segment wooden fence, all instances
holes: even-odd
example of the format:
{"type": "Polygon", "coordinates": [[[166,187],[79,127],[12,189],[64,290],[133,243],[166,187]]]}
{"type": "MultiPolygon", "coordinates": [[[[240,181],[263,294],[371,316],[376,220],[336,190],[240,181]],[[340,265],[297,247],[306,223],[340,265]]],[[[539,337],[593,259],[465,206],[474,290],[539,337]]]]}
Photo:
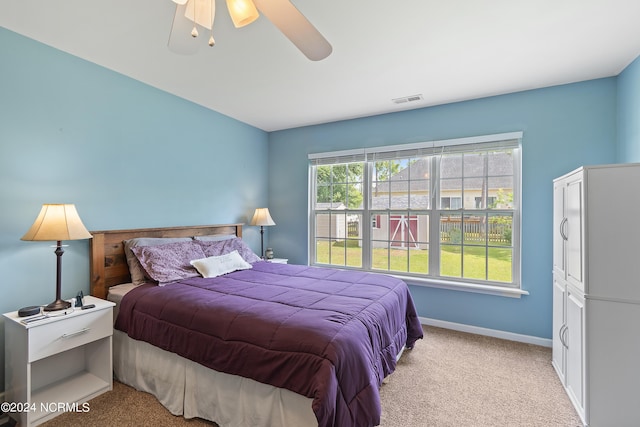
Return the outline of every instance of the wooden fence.
{"type": "Polygon", "coordinates": [[[440,223],[440,233],[442,242],[451,243],[461,243],[463,234],[465,242],[484,242],[486,237],[489,243],[511,245],[512,225],[510,222],[486,220],[484,217],[464,217],[463,221],[460,216],[442,216],[440,223]]]}

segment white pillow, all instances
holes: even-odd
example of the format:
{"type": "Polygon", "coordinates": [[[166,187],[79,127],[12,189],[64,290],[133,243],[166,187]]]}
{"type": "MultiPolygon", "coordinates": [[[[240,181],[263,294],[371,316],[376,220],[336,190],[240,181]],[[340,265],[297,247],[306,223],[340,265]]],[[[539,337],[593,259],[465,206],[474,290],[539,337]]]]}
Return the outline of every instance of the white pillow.
{"type": "Polygon", "coordinates": [[[215,256],[189,261],[204,278],[215,277],[238,270],[252,269],[252,265],[244,260],[240,255],[237,250],[231,252],[220,256],[215,256]]]}

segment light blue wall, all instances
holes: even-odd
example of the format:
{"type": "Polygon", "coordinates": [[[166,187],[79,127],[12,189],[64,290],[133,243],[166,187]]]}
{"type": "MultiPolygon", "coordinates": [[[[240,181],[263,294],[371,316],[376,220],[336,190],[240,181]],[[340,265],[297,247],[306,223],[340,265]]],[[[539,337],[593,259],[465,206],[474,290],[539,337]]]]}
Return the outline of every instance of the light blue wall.
{"type": "MultiPolygon", "coordinates": [[[[19,239],[29,228],[44,203],[75,203],[82,220],[89,230],[247,222],[256,207],[267,205],[268,134],[262,131],[105,69],[0,28],[0,314],[20,307],[52,302],[55,291],[55,256],[50,242],[24,242],[19,239]]],[[[89,264],[88,241],[69,242],[62,260],[63,298],[71,298],[81,289],[88,295],[89,264]]],[[[244,227],[244,237],[255,251],[259,253],[260,239],[257,227],[244,227]]],[[[0,318],[0,367],[4,365],[4,323],[0,318]]],[[[4,389],[3,369],[0,368],[0,390],[4,389]]]]}
{"type": "Polygon", "coordinates": [[[617,113],[618,123],[618,162],[623,163],[640,162],[640,56],[635,61],[624,70],[618,77],[618,109],[617,113]]]}
{"type": "Polygon", "coordinates": [[[604,79],[391,114],[281,131],[270,134],[269,207],[277,226],[271,227],[269,244],[279,256],[287,257],[294,263],[307,263],[307,233],[308,153],[455,138],[523,130],[522,284],[531,294],[517,299],[415,286],[410,287],[420,316],[545,338],[551,337],[552,305],[551,270],[552,256],[552,179],[584,164],[613,163],[616,153],[616,78],[604,79]]]}

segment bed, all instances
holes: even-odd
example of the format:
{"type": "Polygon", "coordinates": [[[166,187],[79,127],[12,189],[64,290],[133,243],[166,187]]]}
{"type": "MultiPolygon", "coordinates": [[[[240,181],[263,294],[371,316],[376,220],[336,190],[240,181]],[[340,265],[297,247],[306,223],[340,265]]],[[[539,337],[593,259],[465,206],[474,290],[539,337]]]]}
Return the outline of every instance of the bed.
{"type": "Polygon", "coordinates": [[[388,275],[304,266],[271,263],[260,260],[242,243],[242,224],[105,231],[93,231],[91,245],[91,294],[117,303],[114,337],[114,376],[122,382],[152,394],[174,414],[211,420],[222,426],[372,426],[380,423],[379,388],[384,378],[393,372],[399,354],[422,337],[422,330],[405,283],[388,275]],[[148,273],[159,282],[134,285],[123,243],[148,239],[172,239],[156,246],[132,248],[148,273]],[[188,274],[166,266],[195,259],[196,275],[188,265],[188,274]],[[233,254],[232,271],[219,270],[220,265],[227,266],[233,254]]]}

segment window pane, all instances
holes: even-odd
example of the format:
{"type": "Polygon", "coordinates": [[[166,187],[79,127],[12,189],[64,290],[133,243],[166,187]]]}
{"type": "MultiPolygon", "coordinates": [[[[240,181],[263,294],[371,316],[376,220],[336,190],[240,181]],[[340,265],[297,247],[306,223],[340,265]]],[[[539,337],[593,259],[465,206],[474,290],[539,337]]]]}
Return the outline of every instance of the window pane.
{"type": "Polygon", "coordinates": [[[494,246],[512,246],[512,238],[513,218],[513,214],[490,214],[488,218],[489,226],[488,233],[489,245],[494,246]]]}
{"type": "Polygon", "coordinates": [[[417,180],[409,182],[409,209],[430,209],[430,180],[417,180]]]}
{"type": "Polygon", "coordinates": [[[463,219],[462,229],[463,235],[463,242],[466,244],[478,244],[483,245],[486,243],[487,225],[486,215],[478,216],[465,215],[463,219]]]}
{"type": "Polygon", "coordinates": [[[486,204],[484,200],[486,196],[486,180],[482,178],[465,178],[463,182],[464,190],[464,209],[473,209],[477,208],[476,203],[476,199],[480,200],[480,208],[484,209],[486,204]]]}
{"type": "Polygon", "coordinates": [[[462,218],[461,214],[449,214],[445,215],[441,215],[440,220],[440,239],[441,243],[456,244],[458,245],[462,243],[462,218]]]}
{"type": "Polygon", "coordinates": [[[348,180],[349,182],[358,183],[362,183],[363,181],[363,176],[364,168],[363,163],[353,163],[348,165],[348,172],[349,170],[348,180]]]}
{"type": "Polygon", "coordinates": [[[441,276],[456,277],[461,277],[462,266],[461,247],[447,244],[441,245],[440,258],[440,272],[441,276]]]}
{"type": "Polygon", "coordinates": [[[440,190],[441,198],[441,209],[458,209],[462,207],[462,179],[440,179],[441,187],[441,192],[440,190]]]}
{"type": "Polygon", "coordinates": [[[346,173],[347,169],[346,165],[342,164],[343,165],[334,165],[332,168],[332,181],[334,184],[341,183],[346,183],[347,181],[347,175],[346,173]]]}
{"type": "Polygon", "coordinates": [[[513,250],[508,248],[490,248],[487,249],[489,253],[488,266],[488,280],[499,282],[511,283],[513,281],[512,274],[513,250]]]}
{"type": "Polygon", "coordinates": [[[441,243],[440,258],[440,268],[442,276],[457,277],[461,277],[462,271],[461,242],[462,243],[462,214],[451,214],[449,215],[441,215],[440,220],[440,239],[441,243]]]}
{"type": "Polygon", "coordinates": [[[487,156],[488,158],[488,176],[509,175],[514,175],[513,162],[513,155],[512,150],[506,150],[504,151],[489,152],[487,156]]]}
{"type": "Polygon", "coordinates": [[[316,237],[323,238],[330,238],[331,222],[331,214],[316,214],[316,218],[315,223],[316,229],[315,233],[316,237]]]}
{"type": "Polygon", "coordinates": [[[485,162],[485,155],[481,153],[465,153],[463,156],[463,177],[482,177],[487,175],[487,165],[485,162]]]}
{"type": "Polygon", "coordinates": [[[345,243],[346,255],[346,265],[354,267],[362,267],[362,214],[347,213],[346,217],[347,221],[347,239],[345,243]]]}
{"type": "Polygon", "coordinates": [[[325,239],[316,239],[316,263],[329,264],[330,260],[330,241],[325,239]]]}
{"type": "Polygon", "coordinates": [[[358,214],[350,213],[346,215],[347,221],[347,238],[360,238],[362,233],[361,234],[362,215],[358,214]]]}
{"type": "MultiPolygon", "coordinates": [[[[380,188],[376,187],[371,190],[371,209],[378,210],[384,210],[390,208],[390,195],[387,191],[383,191],[382,187],[380,188]]],[[[387,186],[387,183],[384,184],[387,186]]]]}
{"type": "Polygon", "coordinates": [[[390,251],[389,269],[392,271],[406,272],[408,271],[409,253],[409,249],[405,247],[393,247],[390,251]]]}
{"type": "Polygon", "coordinates": [[[345,266],[345,260],[346,240],[341,240],[339,241],[332,241],[330,249],[330,265],[345,266]]]}
{"type": "Polygon", "coordinates": [[[330,209],[361,208],[363,199],[363,179],[364,163],[351,163],[347,164],[327,166],[320,166],[316,168],[316,209],[330,209]]]}
{"type": "Polygon", "coordinates": [[[455,178],[462,177],[462,154],[449,154],[441,157],[440,164],[440,174],[442,179],[455,178]]]}
{"type": "Polygon", "coordinates": [[[409,254],[410,258],[409,263],[409,271],[412,273],[417,273],[428,274],[429,270],[429,247],[428,243],[420,244],[419,248],[410,250],[409,254]]]}
{"type": "Polygon", "coordinates": [[[428,273],[428,245],[429,215],[423,214],[415,214],[405,211],[406,212],[378,213],[373,213],[371,234],[372,242],[372,261],[374,268],[395,271],[428,273]]]}
{"type": "Polygon", "coordinates": [[[375,219],[372,222],[372,227],[371,236],[372,240],[388,240],[388,215],[385,213],[377,213],[373,212],[371,216],[375,219]]]}
{"type": "Polygon", "coordinates": [[[316,214],[316,262],[326,264],[341,266],[347,265],[354,267],[362,267],[362,215],[348,211],[329,213],[316,214]]]}
{"type": "Polygon", "coordinates": [[[316,178],[318,185],[329,185],[331,182],[331,171],[332,167],[330,166],[320,166],[316,168],[316,178]]]}
{"type": "Polygon", "coordinates": [[[347,205],[347,184],[334,184],[332,187],[332,192],[331,199],[332,205],[329,207],[332,209],[344,209],[347,205]]]}
{"type": "Polygon", "coordinates": [[[490,196],[494,197],[494,204],[487,207],[493,209],[513,209],[513,189],[514,185],[513,180],[513,176],[505,176],[503,177],[490,177],[488,180],[489,186],[488,190],[490,196]]]}
{"type": "Polygon", "coordinates": [[[486,280],[487,274],[487,251],[485,246],[470,246],[466,245],[463,250],[463,277],[471,279],[486,280]]]}
{"type": "Polygon", "coordinates": [[[389,250],[386,242],[374,241],[372,244],[372,269],[388,270],[389,266],[389,250]]]}
{"type": "Polygon", "coordinates": [[[327,185],[318,185],[316,192],[316,209],[329,209],[331,204],[331,186],[327,185]]]}
{"type": "Polygon", "coordinates": [[[361,162],[356,164],[351,164],[348,166],[347,187],[347,198],[346,207],[350,209],[357,209],[362,208],[363,196],[363,176],[364,166],[361,162]]]}
{"type": "Polygon", "coordinates": [[[382,179],[393,181],[402,180],[408,180],[409,178],[408,159],[400,159],[394,160],[388,162],[384,162],[386,166],[387,170],[381,170],[382,174],[381,173],[382,179]]]}
{"type": "Polygon", "coordinates": [[[405,213],[394,213],[389,216],[389,238],[392,247],[417,247],[419,239],[418,232],[418,215],[409,215],[405,213]]]}
{"type": "Polygon", "coordinates": [[[409,181],[394,181],[390,183],[392,193],[390,199],[390,209],[407,209],[409,206],[409,181]]]}
{"type": "Polygon", "coordinates": [[[329,233],[330,237],[336,240],[341,239],[345,239],[347,236],[347,222],[345,213],[335,214],[335,213],[331,215],[329,233]]]}
{"type": "Polygon", "coordinates": [[[372,267],[375,269],[381,269],[388,270],[389,253],[388,251],[389,243],[388,239],[389,233],[389,216],[385,213],[373,213],[374,221],[372,221],[371,238],[372,267]]]}
{"type": "Polygon", "coordinates": [[[362,267],[362,240],[353,239],[349,239],[346,241],[347,253],[346,265],[353,267],[362,267]]]}

